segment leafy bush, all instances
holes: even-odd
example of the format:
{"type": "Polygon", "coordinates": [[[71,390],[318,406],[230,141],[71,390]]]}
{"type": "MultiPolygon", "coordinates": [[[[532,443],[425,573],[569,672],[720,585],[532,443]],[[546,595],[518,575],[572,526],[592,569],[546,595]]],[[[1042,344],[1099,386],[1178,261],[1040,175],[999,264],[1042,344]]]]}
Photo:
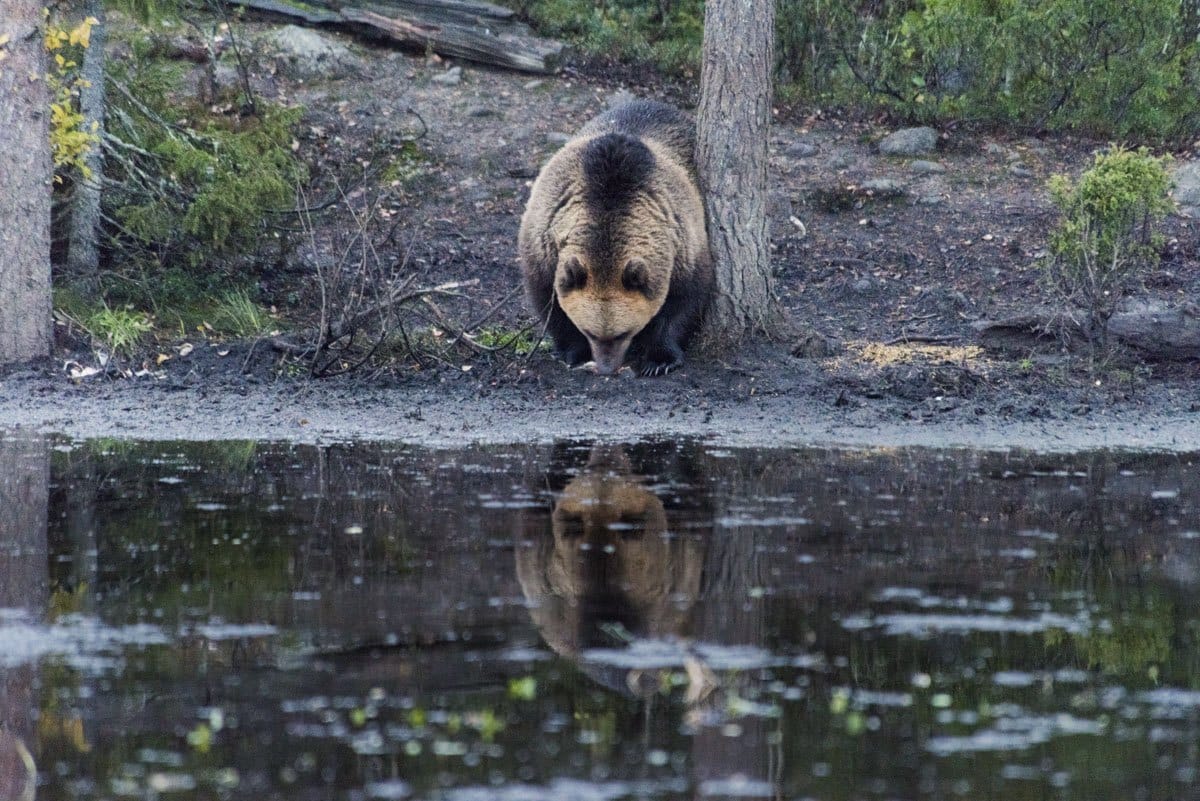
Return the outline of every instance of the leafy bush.
{"type": "Polygon", "coordinates": [[[881,76],[892,99],[913,116],[962,116],[1016,123],[1037,128],[1078,129],[1104,134],[1155,138],[1181,136],[1193,127],[1200,109],[1195,89],[1188,86],[1196,64],[1196,23],[1176,0],[926,0],[899,18],[890,57],[881,76]]]}
{"type": "Polygon", "coordinates": [[[114,145],[108,161],[117,183],[105,195],[106,214],[120,226],[114,245],[159,268],[183,262],[194,268],[237,255],[257,252],[270,227],[271,212],[292,207],[296,185],[308,179],[305,166],[291,150],[292,130],[302,113],[302,109],[264,106],[257,115],[239,117],[216,115],[198,107],[184,108],[193,118],[179,122],[180,104],[170,97],[171,75],[148,66],[132,77],[129,90],[115,95],[110,127],[121,143],[114,145]]]}
{"type": "Polygon", "coordinates": [[[1155,228],[1170,208],[1169,181],[1164,158],[1156,158],[1143,149],[1133,151],[1116,147],[1096,156],[1095,163],[1075,181],[1060,175],[1050,180],[1050,192],[1063,217],[1051,237],[1051,257],[1047,264],[1047,281],[1058,298],[1068,305],[1069,311],[1082,315],[1081,325],[1096,355],[1106,352],[1108,320],[1135,279],[1157,263],[1161,242],[1155,228]]]}
{"type": "MultiPolygon", "coordinates": [[[[968,119],[1147,140],[1185,140],[1200,126],[1200,5],[1169,0],[778,0],[776,53],[779,96],[837,105],[887,107],[915,120],[968,119]]],[[[585,50],[629,60],[651,60],[673,71],[696,71],[704,21],[700,0],[672,3],[666,0],[523,0],[522,12],[545,33],[573,40],[585,50]]]]}
{"type": "Polygon", "coordinates": [[[611,57],[624,61],[651,61],[670,73],[686,73],[695,71],[699,63],[703,26],[703,0],[597,0],[522,0],[514,6],[544,34],[571,40],[588,53],[611,57]]]}

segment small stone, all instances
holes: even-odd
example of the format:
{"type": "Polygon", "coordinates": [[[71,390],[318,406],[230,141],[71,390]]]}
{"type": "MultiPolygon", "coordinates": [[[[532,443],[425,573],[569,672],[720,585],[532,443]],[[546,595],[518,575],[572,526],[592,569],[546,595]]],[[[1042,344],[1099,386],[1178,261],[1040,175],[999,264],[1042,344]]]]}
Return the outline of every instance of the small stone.
{"type": "Polygon", "coordinates": [[[927,195],[923,195],[918,198],[918,203],[924,205],[937,205],[942,203],[944,199],[943,196],[935,194],[929,194],[927,195]]]}
{"type": "Polygon", "coordinates": [[[826,336],[815,330],[805,331],[798,337],[791,350],[791,355],[798,358],[826,358],[836,355],[840,350],[840,343],[826,336]]]}
{"type": "Polygon", "coordinates": [[[832,169],[844,169],[849,166],[850,162],[847,156],[843,154],[840,154],[835,156],[830,160],[829,165],[832,169]]]}
{"type": "Polygon", "coordinates": [[[538,79],[533,80],[529,81],[523,85],[523,90],[531,91],[536,89],[544,85],[544,80],[538,79]]]}
{"type": "Polygon", "coordinates": [[[450,86],[457,85],[462,81],[462,68],[459,66],[455,66],[430,79],[434,83],[450,86]]]}
{"type": "Polygon", "coordinates": [[[989,142],[984,145],[983,151],[988,155],[997,156],[1007,156],[1009,152],[1007,148],[997,143],[989,142]]]}
{"type": "Polygon", "coordinates": [[[787,146],[784,151],[784,155],[794,158],[807,158],[816,155],[819,149],[815,145],[805,142],[796,142],[787,146]]]}
{"type": "Polygon", "coordinates": [[[481,105],[473,105],[475,106],[470,106],[465,109],[465,115],[472,117],[477,117],[498,116],[498,112],[494,109],[481,105]]]}
{"type": "Polygon", "coordinates": [[[545,141],[549,144],[560,146],[565,144],[572,139],[570,134],[559,132],[550,132],[545,135],[545,141]]]}
{"type": "Polygon", "coordinates": [[[904,194],[904,189],[900,182],[896,180],[888,178],[878,178],[865,181],[859,186],[861,190],[883,196],[896,196],[904,194]]]}
{"type": "Polygon", "coordinates": [[[896,131],[879,142],[879,152],[885,155],[908,156],[926,153],[935,149],[937,142],[937,132],[931,127],[916,127],[896,131]]]}
{"type": "Polygon", "coordinates": [[[1029,168],[1023,164],[1019,163],[1013,163],[1009,169],[1010,173],[1015,176],[1021,178],[1030,178],[1034,176],[1034,172],[1029,168]]]}
{"type": "Polygon", "coordinates": [[[945,173],[945,167],[941,164],[937,162],[925,160],[915,160],[909,165],[911,170],[915,173],[921,175],[945,173]]]}
{"type": "Polygon", "coordinates": [[[626,89],[621,89],[611,94],[610,94],[606,101],[606,108],[611,109],[630,102],[636,100],[636,96],[626,89]]]}

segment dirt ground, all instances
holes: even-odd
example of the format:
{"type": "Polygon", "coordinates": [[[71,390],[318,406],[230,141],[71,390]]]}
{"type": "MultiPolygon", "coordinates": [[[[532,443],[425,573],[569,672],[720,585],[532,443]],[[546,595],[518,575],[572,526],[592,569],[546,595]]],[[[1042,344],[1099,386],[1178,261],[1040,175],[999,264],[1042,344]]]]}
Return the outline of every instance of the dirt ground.
{"type": "MultiPolygon", "coordinates": [[[[315,381],[266,342],[194,342],[194,351],[179,356],[177,343],[157,343],[175,356],[139,377],[70,379],[66,365],[91,356],[77,341],[63,341],[52,360],[0,373],[0,427],[27,426],[73,434],[177,438],[257,437],[306,440],[359,437],[446,441],[547,439],[564,436],[709,436],[742,442],[874,445],[966,445],[1033,448],[1144,447],[1200,451],[1200,365],[1125,363],[1093,376],[1052,344],[1035,350],[1002,352],[981,349],[972,323],[1026,310],[1040,301],[1039,262],[1054,215],[1044,184],[1050,174],[1082,170],[1101,143],[1062,137],[1037,138],[961,127],[942,129],[937,152],[909,159],[881,156],[874,143],[900,125],[799,108],[778,110],[771,134],[772,232],[778,295],[796,327],[774,343],[753,343],[722,359],[691,353],[683,370],[661,379],[604,378],[563,366],[541,351],[526,359],[458,351],[448,360],[397,359],[383,369],[315,381]]],[[[554,76],[541,78],[371,48],[330,33],[355,54],[344,77],[301,81],[264,55],[256,61],[255,84],[262,95],[307,107],[298,145],[314,166],[314,198],[345,176],[386,158],[424,122],[415,177],[389,183],[375,177],[353,190],[379,198],[396,253],[423,286],[478,279],[442,311],[460,323],[490,313],[489,324],[514,328],[533,323],[521,296],[514,241],[529,184],[564,138],[621,91],[693,106],[697,87],[668,83],[650,71],[575,61],[554,76]],[[458,84],[433,81],[452,65],[463,68],[458,84]]],[[[1172,216],[1162,263],[1141,293],[1176,303],[1196,298],[1200,283],[1200,235],[1195,222],[1172,216]]],[[[261,287],[269,299],[311,284],[311,265],[299,258],[261,287]]],[[[335,237],[344,219],[316,216],[317,237],[335,237]]],[[[244,36],[261,37],[271,26],[249,22],[244,36]]]]}

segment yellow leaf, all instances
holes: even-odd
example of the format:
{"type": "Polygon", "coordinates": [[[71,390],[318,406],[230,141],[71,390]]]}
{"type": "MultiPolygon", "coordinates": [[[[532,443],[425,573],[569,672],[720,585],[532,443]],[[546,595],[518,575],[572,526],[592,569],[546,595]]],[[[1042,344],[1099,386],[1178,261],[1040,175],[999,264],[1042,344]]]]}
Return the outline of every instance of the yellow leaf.
{"type": "Polygon", "coordinates": [[[156,362],[157,365],[161,365],[166,361],[170,360],[172,357],[168,355],[161,353],[157,355],[156,362]]]}
{"type": "Polygon", "coordinates": [[[11,38],[10,34],[5,33],[0,35],[0,47],[5,47],[11,38]]]}
{"type": "Polygon", "coordinates": [[[90,17],[84,20],[71,31],[69,35],[69,41],[71,45],[79,44],[86,48],[89,45],[91,28],[94,22],[95,18],[90,17]]]}

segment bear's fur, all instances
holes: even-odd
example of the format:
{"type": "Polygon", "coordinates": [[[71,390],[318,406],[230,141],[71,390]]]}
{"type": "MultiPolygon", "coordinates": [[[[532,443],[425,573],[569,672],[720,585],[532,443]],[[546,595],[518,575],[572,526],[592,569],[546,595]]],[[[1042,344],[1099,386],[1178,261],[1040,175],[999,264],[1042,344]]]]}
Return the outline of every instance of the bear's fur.
{"type": "Polygon", "coordinates": [[[518,243],[527,291],[535,313],[545,321],[558,355],[573,367],[592,359],[599,374],[616,374],[628,359],[641,375],[663,374],[682,365],[684,349],[698,328],[712,293],[714,280],[703,205],[693,169],[694,123],[688,115],[666,104],[636,99],[614,107],[595,117],[546,164],[535,182],[521,224],[518,243]]]}

